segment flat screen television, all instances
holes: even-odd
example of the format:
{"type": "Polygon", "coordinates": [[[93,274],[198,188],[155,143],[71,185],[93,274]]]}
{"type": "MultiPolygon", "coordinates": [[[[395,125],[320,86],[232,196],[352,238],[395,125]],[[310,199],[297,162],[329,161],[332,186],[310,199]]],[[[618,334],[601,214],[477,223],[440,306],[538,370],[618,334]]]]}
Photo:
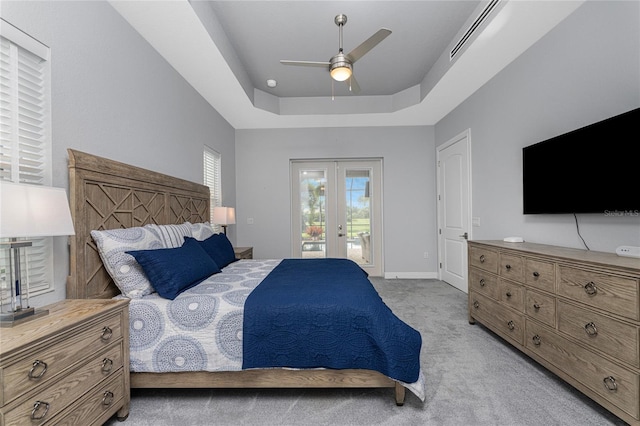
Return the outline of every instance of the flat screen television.
{"type": "Polygon", "coordinates": [[[640,136],[638,130],[640,126],[640,108],[622,114],[523,148],[523,196],[524,214],[598,213],[612,215],[640,215],[640,136]]]}

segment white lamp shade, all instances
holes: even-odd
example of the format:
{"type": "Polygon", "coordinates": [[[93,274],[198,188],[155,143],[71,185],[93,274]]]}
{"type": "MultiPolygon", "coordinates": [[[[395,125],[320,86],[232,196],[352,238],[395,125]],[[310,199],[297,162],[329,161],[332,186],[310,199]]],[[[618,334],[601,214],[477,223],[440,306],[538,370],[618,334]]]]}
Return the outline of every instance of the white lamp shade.
{"type": "Polygon", "coordinates": [[[60,188],[32,185],[18,184],[0,180],[0,238],[42,237],[47,236],[62,236],[75,234],[67,197],[64,189],[60,188]]]}
{"type": "Polygon", "coordinates": [[[235,209],[231,207],[214,207],[213,214],[213,224],[225,225],[234,224],[236,223],[235,216],[235,209]]]}

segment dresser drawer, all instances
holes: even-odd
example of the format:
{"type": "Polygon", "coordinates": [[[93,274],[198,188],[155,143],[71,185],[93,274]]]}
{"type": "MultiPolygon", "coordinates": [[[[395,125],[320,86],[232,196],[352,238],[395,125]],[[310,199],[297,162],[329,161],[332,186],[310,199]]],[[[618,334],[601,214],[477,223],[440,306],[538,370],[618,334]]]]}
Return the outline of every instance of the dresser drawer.
{"type": "Polygon", "coordinates": [[[638,404],[640,380],[638,375],[633,373],[582,347],[569,341],[557,334],[552,330],[531,321],[526,322],[526,347],[530,350],[565,372],[580,383],[630,415],[636,418],[638,417],[638,404]]]}
{"type": "Polygon", "coordinates": [[[638,327],[634,326],[558,300],[558,330],[563,332],[588,345],[609,354],[622,361],[638,367],[639,363],[639,357],[638,327]]]}
{"type": "Polygon", "coordinates": [[[498,253],[493,250],[477,247],[469,247],[469,263],[470,265],[484,270],[492,273],[497,274],[498,272],[498,253]]]}
{"type": "Polygon", "coordinates": [[[122,373],[123,361],[122,357],[123,351],[122,344],[118,344],[97,356],[61,380],[53,383],[41,392],[27,398],[20,404],[6,413],[5,418],[6,426],[13,425],[26,425],[41,424],[51,419],[76,400],[87,390],[94,386],[111,374],[122,373]],[[32,411],[34,416],[43,418],[37,421],[31,421],[32,411]],[[112,361],[105,363],[105,358],[112,361]],[[35,408],[39,401],[39,408],[35,408]]]}
{"type": "Polygon", "coordinates": [[[600,309],[635,320],[639,320],[638,293],[638,280],[619,276],[601,273],[564,266],[560,266],[560,280],[558,293],[569,298],[600,309]]]}
{"type": "Polygon", "coordinates": [[[471,312],[472,316],[486,322],[494,330],[502,335],[510,338],[522,345],[524,332],[524,320],[522,316],[488,298],[476,293],[471,294],[471,312]]]}
{"type": "Polygon", "coordinates": [[[525,298],[525,312],[528,316],[544,323],[552,327],[555,327],[556,319],[556,298],[527,288],[525,298]]]}
{"type": "Polygon", "coordinates": [[[116,407],[120,407],[125,394],[124,371],[119,371],[117,375],[106,382],[98,386],[91,391],[76,404],[69,414],[64,415],[64,418],[56,425],[66,425],[70,426],[81,425],[89,425],[95,419],[103,419],[99,424],[103,423],[116,412],[116,407]]]}
{"type": "Polygon", "coordinates": [[[555,292],[555,267],[553,263],[532,259],[526,259],[525,274],[525,284],[550,292],[555,292]]]}
{"type": "Polygon", "coordinates": [[[499,274],[504,277],[519,282],[523,282],[524,276],[524,265],[523,258],[519,256],[509,254],[501,253],[500,258],[500,269],[499,274]]]}
{"type": "Polygon", "coordinates": [[[524,295],[525,291],[524,287],[513,282],[501,279],[499,282],[499,300],[505,304],[516,310],[520,312],[524,312],[524,295]]]}
{"type": "Polygon", "coordinates": [[[473,290],[486,295],[497,300],[498,296],[498,280],[497,276],[488,273],[474,268],[470,270],[469,279],[469,291],[473,290]]]}
{"type": "Polygon", "coordinates": [[[53,344],[40,350],[36,350],[37,355],[30,355],[2,369],[2,385],[5,405],[20,395],[37,387],[53,378],[74,364],[86,357],[88,353],[94,353],[122,337],[122,318],[118,312],[85,328],[80,328],[71,334],[65,339],[59,339],[53,344]]]}

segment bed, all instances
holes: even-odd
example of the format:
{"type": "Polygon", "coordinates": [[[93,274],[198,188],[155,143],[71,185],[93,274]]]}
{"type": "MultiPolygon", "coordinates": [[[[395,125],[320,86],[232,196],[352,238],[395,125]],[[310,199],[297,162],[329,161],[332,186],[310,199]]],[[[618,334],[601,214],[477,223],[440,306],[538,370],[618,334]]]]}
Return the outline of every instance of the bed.
{"type": "MultiPolygon", "coordinates": [[[[76,233],[70,240],[70,274],[67,281],[67,298],[112,298],[121,296],[101,258],[95,241],[91,236],[91,230],[125,229],[160,225],[197,224],[209,221],[209,188],[202,185],[78,151],[69,149],[69,170],[70,202],[76,233]]],[[[418,380],[411,384],[392,379],[377,371],[359,368],[334,369],[328,368],[291,369],[287,368],[255,368],[236,371],[148,371],[136,365],[138,360],[132,358],[130,381],[131,388],[382,388],[390,388],[394,390],[396,404],[403,405],[405,398],[405,389],[409,389],[424,400],[424,378],[421,372],[418,380]]],[[[231,270],[258,268],[274,268],[280,261],[242,260],[230,265],[231,270]]],[[[197,292],[195,287],[184,292],[197,292]]]]}

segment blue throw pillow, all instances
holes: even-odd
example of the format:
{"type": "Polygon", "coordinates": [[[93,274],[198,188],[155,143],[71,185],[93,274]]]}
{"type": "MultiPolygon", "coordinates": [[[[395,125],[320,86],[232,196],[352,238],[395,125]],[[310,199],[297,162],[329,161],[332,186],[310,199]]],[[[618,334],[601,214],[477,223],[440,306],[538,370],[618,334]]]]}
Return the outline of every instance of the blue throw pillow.
{"type": "Polygon", "coordinates": [[[195,239],[189,238],[181,247],[164,249],[128,251],[126,252],[134,257],[144,271],[151,284],[158,294],[164,298],[173,300],[182,292],[194,286],[208,277],[221,271],[219,267],[207,253],[203,250],[195,239]]]}
{"type": "MultiPolygon", "coordinates": [[[[202,241],[197,241],[204,250],[214,261],[220,268],[222,268],[236,261],[235,253],[232,244],[224,234],[214,234],[214,235],[202,241]]],[[[189,237],[185,237],[185,241],[194,239],[189,237]]]]}

